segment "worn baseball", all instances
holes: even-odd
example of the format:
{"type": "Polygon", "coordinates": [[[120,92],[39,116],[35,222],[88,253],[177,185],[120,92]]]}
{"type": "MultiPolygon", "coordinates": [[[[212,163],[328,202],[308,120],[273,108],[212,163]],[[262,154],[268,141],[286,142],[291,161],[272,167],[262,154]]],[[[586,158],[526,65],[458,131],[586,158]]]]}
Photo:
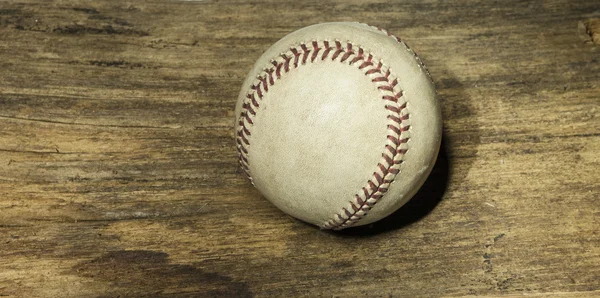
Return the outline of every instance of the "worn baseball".
{"type": "Polygon", "coordinates": [[[270,201],[284,212],[306,222],[328,229],[340,229],[372,223],[389,215],[406,203],[424,183],[434,164],[440,147],[442,132],[441,110],[431,78],[422,61],[402,40],[382,29],[359,23],[338,22],[313,25],[287,35],[270,47],[257,61],[243,84],[237,103],[235,125],[237,149],[242,170],[253,185],[270,201]]]}

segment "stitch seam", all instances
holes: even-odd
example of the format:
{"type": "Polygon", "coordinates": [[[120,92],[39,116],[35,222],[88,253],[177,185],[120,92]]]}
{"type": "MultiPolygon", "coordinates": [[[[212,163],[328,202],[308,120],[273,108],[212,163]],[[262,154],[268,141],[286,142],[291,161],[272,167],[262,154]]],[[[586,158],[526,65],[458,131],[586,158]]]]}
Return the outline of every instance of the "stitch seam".
{"type": "Polygon", "coordinates": [[[246,177],[254,184],[249,168],[247,147],[250,143],[252,120],[260,106],[260,102],[271,86],[285,74],[300,66],[318,59],[335,61],[355,66],[366,75],[382,94],[381,98],[385,103],[384,107],[388,113],[387,118],[387,132],[386,143],[380,160],[372,176],[355,196],[354,200],[349,201],[349,205],[334,215],[325,223],[320,226],[325,229],[341,229],[351,226],[367,215],[368,211],[382,198],[400,170],[404,155],[408,149],[410,122],[406,103],[402,97],[403,93],[398,83],[398,78],[393,75],[389,67],[359,46],[358,47],[349,42],[323,40],[300,44],[291,48],[270,61],[270,66],[261,71],[247,92],[239,117],[236,140],[239,162],[246,177]]]}

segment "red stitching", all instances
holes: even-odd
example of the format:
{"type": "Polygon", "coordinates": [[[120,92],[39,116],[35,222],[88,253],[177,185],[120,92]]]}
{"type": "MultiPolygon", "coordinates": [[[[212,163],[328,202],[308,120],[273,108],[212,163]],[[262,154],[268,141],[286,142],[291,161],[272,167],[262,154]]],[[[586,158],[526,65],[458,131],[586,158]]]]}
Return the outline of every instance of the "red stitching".
{"type": "Polygon", "coordinates": [[[402,120],[398,117],[392,115],[388,115],[387,118],[399,124],[401,124],[402,120]]]}
{"type": "Polygon", "coordinates": [[[397,127],[392,125],[388,125],[388,129],[390,129],[394,131],[395,133],[400,134],[401,132],[401,130],[397,127]]]}
{"type": "Polygon", "coordinates": [[[388,165],[392,165],[393,163],[392,157],[391,159],[389,156],[385,155],[387,154],[382,153],[382,157],[385,159],[388,164],[388,165]]]}
{"type": "Polygon", "coordinates": [[[310,50],[307,48],[305,44],[301,44],[301,47],[304,52],[302,56],[302,64],[306,64],[306,60],[307,60],[309,53],[310,55],[310,50]]]}
{"type": "Polygon", "coordinates": [[[245,125],[243,127],[242,125],[242,130],[247,136],[251,136],[251,132],[247,129],[245,125]]]}
{"type": "Polygon", "coordinates": [[[392,155],[394,154],[396,149],[390,146],[391,145],[386,145],[385,147],[392,155]]]}
{"type": "Polygon", "coordinates": [[[351,214],[346,208],[343,208],[344,211],[347,216],[350,217],[352,216],[352,212],[351,214]]]}
{"type": "Polygon", "coordinates": [[[359,205],[363,205],[364,203],[364,202],[360,196],[359,195],[355,195],[355,199],[356,201],[359,205]]]}
{"type": "Polygon", "coordinates": [[[364,196],[368,198],[369,196],[369,191],[364,187],[362,189],[364,194],[366,195],[364,196]]]}
{"type": "Polygon", "coordinates": [[[264,89],[264,92],[268,92],[268,90],[267,77],[259,77],[259,78],[261,81],[262,85],[264,89]]]}
{"type": "Polygon", "coordinates": [[[252,108],[250,104],[246,103],[244,103],[242,107],[244,109],[245,109],[253,115],[253,116],[257,114],[256,113],[252,108]]]}
{"type": "Polygon", "coordinates": [[[321,58],[321,60],[325,60],[325,58],[329,55],[329,51],[330,52],[332,48],[329,46],[329,42],[328,41],[324,41],[325,50],[321,58]]]}
{"type": "Polygon", "coordinates": [[[241,147],[240,151],[246,154],[248,154],[248,152],[246,148],[242,146],[239,146],[240,149],[241,147]]]}
{"type": "Polygon", "coordinates": [[[261,85],[261,82],[258,83],[258,84],[254,86],[255,91],[256,91],[259,98],[262,99],[263,95],[260,85],[261,85]]]}
{"type": "Polygon", "coordinates": [[[372,56],[370,53],[369,56],[368,56],[366,61],[359,66],[359,69],[362,69],[366,67],[371,66],[373,65],[372,61],[371,61],[373,57],[372,56]]]}
{"type": "Polygon", "coordinates": [[[388,91],[393,92],[393,87],[390,85],[381,85],[383,86],[379,86],[378,89],[380,90],[384,90],[388,91]]]}
{"type": "Polygon", "coordinates": [[[344,52],[344,49],[342,47],[340,42],[339,41],[335,41],[336,46],[336,50],[333,55],[331,59],[331,60],[335,60],[339,55],[340,53],[344,52]]]}
{"type": "Polygon", "coordinates": [[[364,60],[364,53],[363,49],[359,47],[358,52],[355,58],[351,60],[349,64],[351,65],[358,61],[363,60],[364,60]]]}
{"type": "Polygon", "coordinates": [[[289,64],[292,58],[290,57],[285,56],[287,55],[282,54],[282,56],[284,59],[285,60],[284,65],[284,70],[286,73],[289,72],[289,64]]]}
{"type": "Polygon", "coordinates": [[[281,76],[281,67],[284,65],[281,63],[279,63],[275,61],[272,61],[273,65],[276,67],[276,71],[275,71],[277,79],[279,79],[281,76]]]}
{"type": "Polygon", "coordinates": [[[265,69],[264,71],[268,74],[269,84],[272,85],[274,84],[274,80],[272,75],[274,71],[273,69],[265,69]]]}
{"type": "Polygon", "coordinates": [[[239,130],[238,135],[241,139],[244,144],[249,145],[249,141],[248,140],[242,131],[240,131],[239,130]]]}
{"type": "MultiPolygon", "coordinates": [[[[383,195],[379,194],[377,195],[373,195],[370,197],[374,199],[377,200],[383,197],[383,195]]],[[[375,203],[377,202],[373,202],[373,206],[375,203]]]]}
{"type": "MultiPolygon", "coordinates": [[[[386,109],[395,113],[400,113],[401,109],[393,106],[387,105],[385,105],[385,107],[386,109]]],[[[385,98],[384,99],[385,101],[385,98]]]]}
{"type": "Polygon", "coordinates": [[[313,53],[311,57],[311,63],[312,61],[313,63],[316,58],[320,49],[318,46],[318,43],[315,41],[312,42],[313,48],[313,53]]]}
{"type": "Polygon", "coordinates": [[[290,49],[294,57],[294,63],[293,61],[294,68],[296,68],[298,67],[298,63],[300,55],[301,55],[296,48],[292,48],[290,49]]]}
{"type": "MultiPolygon", "coordinates": [[[[367,183],[371,189],[375,189],[377,188],[377,184],[376,186],[371,180],[368,180],[367,183]]],[[[370,197],[373,195],[371,194],[369,197],[370,197]]]]}
{"type": "Polygon", "coordinates": [[[375,68],[368,71],[367,72],[366,74],[369,75],[375,73],[381,73],[381,67],[383,66],[382,62],[379,62],[378,66],[375,68]]]}
{"type": "Polygon", "coordinates": [[[378,183],[381,184],[383,183],[383,177],[382,177],[376,172],[373,173],[373,174],[378,183]]]}
{"type": "Polygon", "coordinates": [[[271,67],[264,69],[250,89],[247,95],[247,102],[243,103],[240,118],[236,141],[239,160],[245,175],[252,182],[247,160],[249,141],[252,132],[246,124],[253,125],[252,117],[256,115],[262,99],[269,89],[282,76],[281,69],[286,73],[302,64],[315,61],[321,52],[321,61],[330,57],[332,62],[342,55],[338,62],[352,64],[362,61],[358,68],[367,76],[371,76],[371,82],[377,85],[377,89],[384,93],[381,99],[389,103],[383,107],[392,114],[387,116],[389,134],[381,162],[377,164],[378,171],[374,172],[371,179],[366,182],[367,186],[361,188],[362,196],[360,193],[355,195],[354,201],[349,201],[350,207],[344,207],[321,227],[325,228],[336,229],[348,227],[359,221],[383,196],[387,191],[389,185],[400,171],[398,167],[402,162],[402,155],[406,153],[407,149],[399,147],[408,141],[408,137],[403,137],[403,132],[409,131],[410,125],[404,125],[404,121],[408,120],[408,113],[404,112],[406,108],[406,102],[397,107],[399,99],[403,96],[402,90],[396,90],[398,83],[398,78],[391,78],[391,71],[380,60],[375,67],[372,54],[365,55],[364,49],[360,47],[355,47],[349,42],[344,45],[337,39],[332,47],[329,41],[323,41],[321,46],[316,40],[311,42],[312,47],[303,44],[290,48],[289,52],[283,54],[270,62],[271,67]]]}
{"type": "Polygon", "coordinates": [[[387,138],[389,140],[393,143],[394,143],[394,145],[398,146],[400,143],[398,139],[399,138],[393,137],[395,136],[388,135],[387,138]]]}
{"type": "Polygon", "coordinates": [[[246,96],[251,100],[252,105],[257,108],[259,108],[259,104],[257,100],[256,101],[255,97],[253,93],[249,95],[246,96]]]}
{"type": "Polygon", "coordinates": [[[247,113],[244,113],[242,116],[249,122],[247,123],[253,124],[253,122],[251,118],[249,117],[247,113]]]}
{"type": "Polygon", "coordinates": [[[341,62],[345,62],[351,55],[355,55],[355,53],[352,49],[352,46],[349,42],[347,46],[347,50],[346,52],[342,57],[340,61],[341,62]]]}

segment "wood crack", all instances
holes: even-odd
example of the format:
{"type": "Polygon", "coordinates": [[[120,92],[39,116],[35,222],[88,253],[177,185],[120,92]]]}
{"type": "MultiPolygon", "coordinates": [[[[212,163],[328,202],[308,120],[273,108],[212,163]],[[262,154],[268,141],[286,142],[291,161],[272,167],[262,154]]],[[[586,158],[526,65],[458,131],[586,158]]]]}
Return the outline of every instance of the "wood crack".
{"type": "Polygon", "coordinates": [[[133,125],[122,125],[100,124],[83,123],[71,122],[66,122],[53,120],[41,119],[26,118],[11,116],[4,115],[0,115],[0,119],[8,119],[22,121],[38,122],[45,123],[63,125],[86,126],[98,127],[121,128],[130,128],[153,129],[176,129],[181,127],[157,126],[133,125]]]}

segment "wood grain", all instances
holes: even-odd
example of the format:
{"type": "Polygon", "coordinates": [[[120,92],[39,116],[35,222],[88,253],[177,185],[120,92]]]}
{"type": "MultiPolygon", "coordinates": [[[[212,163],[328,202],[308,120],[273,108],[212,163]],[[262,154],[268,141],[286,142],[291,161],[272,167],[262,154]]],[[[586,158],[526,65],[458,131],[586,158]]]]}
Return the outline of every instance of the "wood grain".
{"type": "Polygon", "coordinates": [[[331,1],[53,1],[0,1],[0,297],[133,297],[370,296],[416,297],[469,296],[600,297],[600,115],[600,51],[594,24],[600,16],[599,1],[331,1]],[[267,47],[286,34],[307,25],[329,21],[359,21],[386,28],[403,39],[418,52],[432,73],[444,108],[444,147],[433,173],[416,198],[392,216],[372,226],[334,233],[324,232],[282,214],[245,181],[237,167],[233,136],[233,107],[242,82],[253,63],[267,47]]]}

